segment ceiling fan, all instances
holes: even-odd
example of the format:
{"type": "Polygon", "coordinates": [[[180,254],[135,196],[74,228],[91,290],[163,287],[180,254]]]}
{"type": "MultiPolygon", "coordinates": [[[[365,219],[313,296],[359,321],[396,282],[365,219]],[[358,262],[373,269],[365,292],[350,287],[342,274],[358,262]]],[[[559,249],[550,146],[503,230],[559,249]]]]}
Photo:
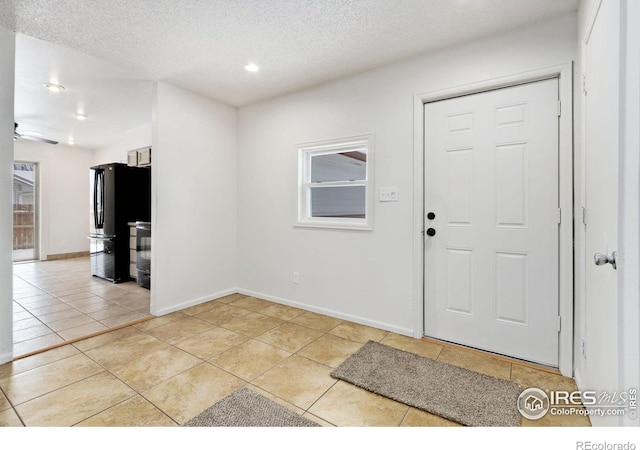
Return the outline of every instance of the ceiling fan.
{"type": "Polygon", "coordinates": [[[35,136],[33,136],[26,134],[21,134],[17,132],[18,124],[14,122],[14,140],[16,140],[20,138],[34,141],[46,143],[51,144],[58,144],[58,141],[51,140],[35,136]]]}

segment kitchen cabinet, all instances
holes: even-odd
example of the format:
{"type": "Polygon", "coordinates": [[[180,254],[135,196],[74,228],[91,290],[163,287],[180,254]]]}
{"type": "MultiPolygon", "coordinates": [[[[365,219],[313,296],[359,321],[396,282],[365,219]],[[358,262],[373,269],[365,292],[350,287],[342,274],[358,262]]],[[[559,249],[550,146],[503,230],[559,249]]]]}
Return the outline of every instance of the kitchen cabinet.
{"type": "Polygon", "coordinates": [[[127,164],[130,166],[142,167],[146,167],[151,165],[151,147],[144,147],[138,149],[132,150],[127,152],[127,164]]]}

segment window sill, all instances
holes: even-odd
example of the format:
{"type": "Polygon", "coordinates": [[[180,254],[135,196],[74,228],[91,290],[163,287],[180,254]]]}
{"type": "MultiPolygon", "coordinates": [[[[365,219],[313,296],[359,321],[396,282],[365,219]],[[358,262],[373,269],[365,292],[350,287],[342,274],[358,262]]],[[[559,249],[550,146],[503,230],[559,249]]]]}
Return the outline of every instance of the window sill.
{"type": "Polygon", "coordinates": [[[336,219],[322,220],[312,219],[314,220],[305,220],[297,221],[293,227],[310,228],[339,229],[347,230],[370,231],[374,230],[371,224],[362,221],[353,221],[336,219]]]}

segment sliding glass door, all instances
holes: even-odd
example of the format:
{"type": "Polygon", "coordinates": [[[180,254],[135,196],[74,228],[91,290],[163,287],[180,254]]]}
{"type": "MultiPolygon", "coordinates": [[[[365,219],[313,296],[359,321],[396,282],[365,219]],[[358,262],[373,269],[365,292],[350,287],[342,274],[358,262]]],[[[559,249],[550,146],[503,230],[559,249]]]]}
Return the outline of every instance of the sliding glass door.
{"type": "Polygon", "coordinates": [[[38,168],[37,163],[29,162],[21,162],[15,161],[13,168],[13,262],[26,261],[38,259],[38,234],[37,219],[38,197],[37,199],[38,168]]]}

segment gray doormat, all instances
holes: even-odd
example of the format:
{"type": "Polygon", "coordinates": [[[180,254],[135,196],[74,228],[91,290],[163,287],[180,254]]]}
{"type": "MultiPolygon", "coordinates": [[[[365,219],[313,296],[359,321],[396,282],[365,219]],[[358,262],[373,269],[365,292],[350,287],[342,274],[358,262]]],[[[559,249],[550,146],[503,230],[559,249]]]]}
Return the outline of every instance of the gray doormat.
{"type": "Polygon", "coordinates": [[[184,424],[183,427],[316,427],[320,425],[295,413],[250,389],[243,387],[217,402],[201,413],[184,424]]]}
{"type": "Polygon", "coordinates": [[[517,400],[522,389],[519,384],[475,372],[387,346],[373,341],[369,341],[331,373],[332,377],[343,380],[364,389],[405,404],[468,426],[520,426],[521,416],[517,409],[517,400]]]}

